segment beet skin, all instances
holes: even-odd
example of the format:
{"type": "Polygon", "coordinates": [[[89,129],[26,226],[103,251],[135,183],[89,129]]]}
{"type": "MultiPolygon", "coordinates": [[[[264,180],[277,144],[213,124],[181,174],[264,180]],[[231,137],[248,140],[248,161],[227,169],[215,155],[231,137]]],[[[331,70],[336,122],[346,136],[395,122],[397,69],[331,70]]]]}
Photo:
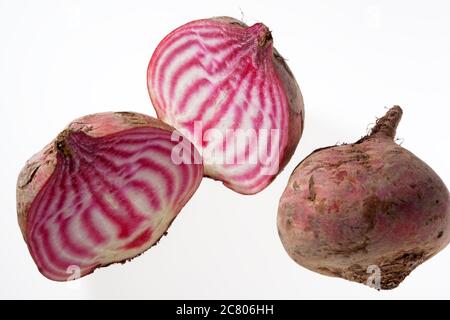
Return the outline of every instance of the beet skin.
{"type": "Polygon", "coordinates": [[[371,134],[352,144],[329,147],[317,150],[300,163],[292,174],[280,201],[278,215],[278,229],[283,245],[290,256],[299,264],[315,272],[362,283],[382,289],[391,289],[397,287],[412,270],[444,248],[450,242],[450,208],[449,191],[436,173],[425,163],[410,152],[394,142],[395,132],[402,114],[401,107],[395,106],[382,118],[378,120],[371,134]]]}

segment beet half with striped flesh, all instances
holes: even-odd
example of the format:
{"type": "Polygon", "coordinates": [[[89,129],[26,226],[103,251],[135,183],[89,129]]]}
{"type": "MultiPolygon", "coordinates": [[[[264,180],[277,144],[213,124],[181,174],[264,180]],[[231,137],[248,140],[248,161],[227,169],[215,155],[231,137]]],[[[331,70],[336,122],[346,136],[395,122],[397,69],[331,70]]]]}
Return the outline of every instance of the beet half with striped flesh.
{"type": "Polygon", "coordinates": [[[279,53],[274,49],[271,31],[263,24],[257,23],[249,27],[240,21],[229,17],[221,17],[194,21],[179,27],[164,38],[153,53],[148,68],[147,78],[149,94],[159,118],[179,130],[195,145],[203,157],[205,175],[214,179],[222,181],[228,188],[243,194],[254,194],[265,188],[285,166],[293,154],[303,132],[304,108],[302,94],[292,73],[279,53]]]}
{"type": "Polygon", "coordinates": [[[355,143],[319,149],[302,161],[294,171],[280,200],[278,214],[278,227],[281,240],[289,255],[299,264],[309,269],[320,273],[366,284],[379,289],[391,289],[396,287],[418,266],[442,250],[450,242],[450,197],[448,189],[436,173],[424,162],[394,141],[396,129],[402,115],[401,107],[395,106],[389,110],[385,116],[380,118],[370,134],[355,143]]]}
{"type": "Polygon", "coordinates": [[[17,189],[17,204],[19,225],[32,257],[41,273],[49,279],[60,281],[71,280],[75,269],[80,277],[93,272],[96,268],[133,258],[152,246],[164,235],[170,224],[198,187],[203,175],[202,164],[195,161],[196,151],[192,145],[183,148],[192,152],[181,152],[174,162],[172,152],[179,142],[172,140],[173,128],[156,119],[141,114],[126,112],[110,112],[86,116],[72,122],[57,138],[29,160],[19,175],[17,189]]]}

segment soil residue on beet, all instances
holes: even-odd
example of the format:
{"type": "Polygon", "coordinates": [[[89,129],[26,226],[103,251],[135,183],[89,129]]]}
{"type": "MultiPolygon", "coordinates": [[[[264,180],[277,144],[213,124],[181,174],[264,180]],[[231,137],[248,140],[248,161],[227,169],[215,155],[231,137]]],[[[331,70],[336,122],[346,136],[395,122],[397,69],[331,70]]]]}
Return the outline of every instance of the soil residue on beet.
{"type": "Polygon", "coordinates": [[[308,185],[309,192],[309,196],[308,198],[309,200],[314,202],[316,198],[316,194],[314,178],[312,175],[309,180],[309,187],[308,185]]]}

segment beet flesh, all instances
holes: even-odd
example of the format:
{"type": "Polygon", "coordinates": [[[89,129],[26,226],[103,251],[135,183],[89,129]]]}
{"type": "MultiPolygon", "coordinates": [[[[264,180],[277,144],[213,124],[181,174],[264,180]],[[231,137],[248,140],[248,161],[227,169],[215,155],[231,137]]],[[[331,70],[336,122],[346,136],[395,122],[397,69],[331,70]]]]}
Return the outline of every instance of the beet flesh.
{"type": "Polygon", "coordinates": [[[409,151],[394,142],[395,131],[402,114],[401,107],[395,106],[382,118],[378,120],[370,135],[353,144],[334,146],[317,150],[302,161],[294,171],[280,200],[277,221],[280,238],[287,252],[298,264],[316,272],[366,284],[376,287],[372,273],[375,268],[379,270],[379,289],[391,289],[397,287],[412,270],[444,248],[450,242],[450,208],[449,191],[437,174],[425,163],[409,151]]]}
{"type": "Polygon", "coordinates": [[[302,134],[304,123],[304,106],[302,94],[293,74],[280,54],[274,49],[271,31],[262,22],[250,26],[230,17],[217,17],[193,21],[179,27],[166,36],[157,47],[149,63],[147,77],[149,94],[159,119],[173,126],[187,137],[198,149],[204,160],[205,176],[222,182],[227,187],[242,194],[256,194],[269,185],[288,162],[295,151],[302,134]]]}
{"type": "Polygon", "coordinates": [[[171,223],[199,186],[203,173],[203,164],[195,162],[196,150],[190,145],[191,154],[183,153],[180,164],[173,161],[172,149],[180,145],[173,138],[174,129],[158,120],[141,114],[128,112],[110,112],[85,116],[74,121],[40,152],[30,159],[20,173],[17,185],[17,206],[19,226],[30,253],[40,272],[49,279],[60,281],[73,280],[91,273],[97,268],[117,262],[124,262],[140,254],[152,246],[165,234],[171,223]]]}

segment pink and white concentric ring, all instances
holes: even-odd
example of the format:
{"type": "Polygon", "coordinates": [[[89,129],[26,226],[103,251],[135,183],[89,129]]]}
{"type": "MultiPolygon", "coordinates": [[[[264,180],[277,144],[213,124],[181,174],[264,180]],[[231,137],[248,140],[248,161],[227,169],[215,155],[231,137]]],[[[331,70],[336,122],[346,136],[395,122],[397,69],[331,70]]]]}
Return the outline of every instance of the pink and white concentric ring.
{"type": "Polygon", "coordinates": [[[254,194],[265,188],[285,166],[294,152],[303,131],[304,108],[302,95],[295,79],[284,60],[273,47],[271,33],[265,25],[258,23],[250,27],[237,20],[227,17],[221,17],[194,21],[179,27],[164,38],[156,49],[150,61],[147,74],[148,91],[159,118],[173,126],[190,139],[203,156],[205,175],[221,181],[228,187],[242,194],[254,194]],[[231,148],[228,141],[236,142],[231,148]],[[261,149],[266,151],[261,157],[261,149]],[[273,135],[278,135],[275,140],[273,135]]]}
{"type": "Polygon", "coordinates": [[[137,113],[115,113],[111,112],[91,115],[75,120],[51,143],[27,162],[19,177],[17,192],[19,225],[32,257],[41,273],[52,280],[63,281],[72,279],[74,268],[78,269],[80,277],[90,273],[99,267],[133,258],[155,244],[167,230],[173,220],[198,187],[203,175],[203,167],[189,159],[178,165],[173,162],[171,156],[172,149],[178,143],[170,138],[174,129],[158,120],[137,113]]]}

